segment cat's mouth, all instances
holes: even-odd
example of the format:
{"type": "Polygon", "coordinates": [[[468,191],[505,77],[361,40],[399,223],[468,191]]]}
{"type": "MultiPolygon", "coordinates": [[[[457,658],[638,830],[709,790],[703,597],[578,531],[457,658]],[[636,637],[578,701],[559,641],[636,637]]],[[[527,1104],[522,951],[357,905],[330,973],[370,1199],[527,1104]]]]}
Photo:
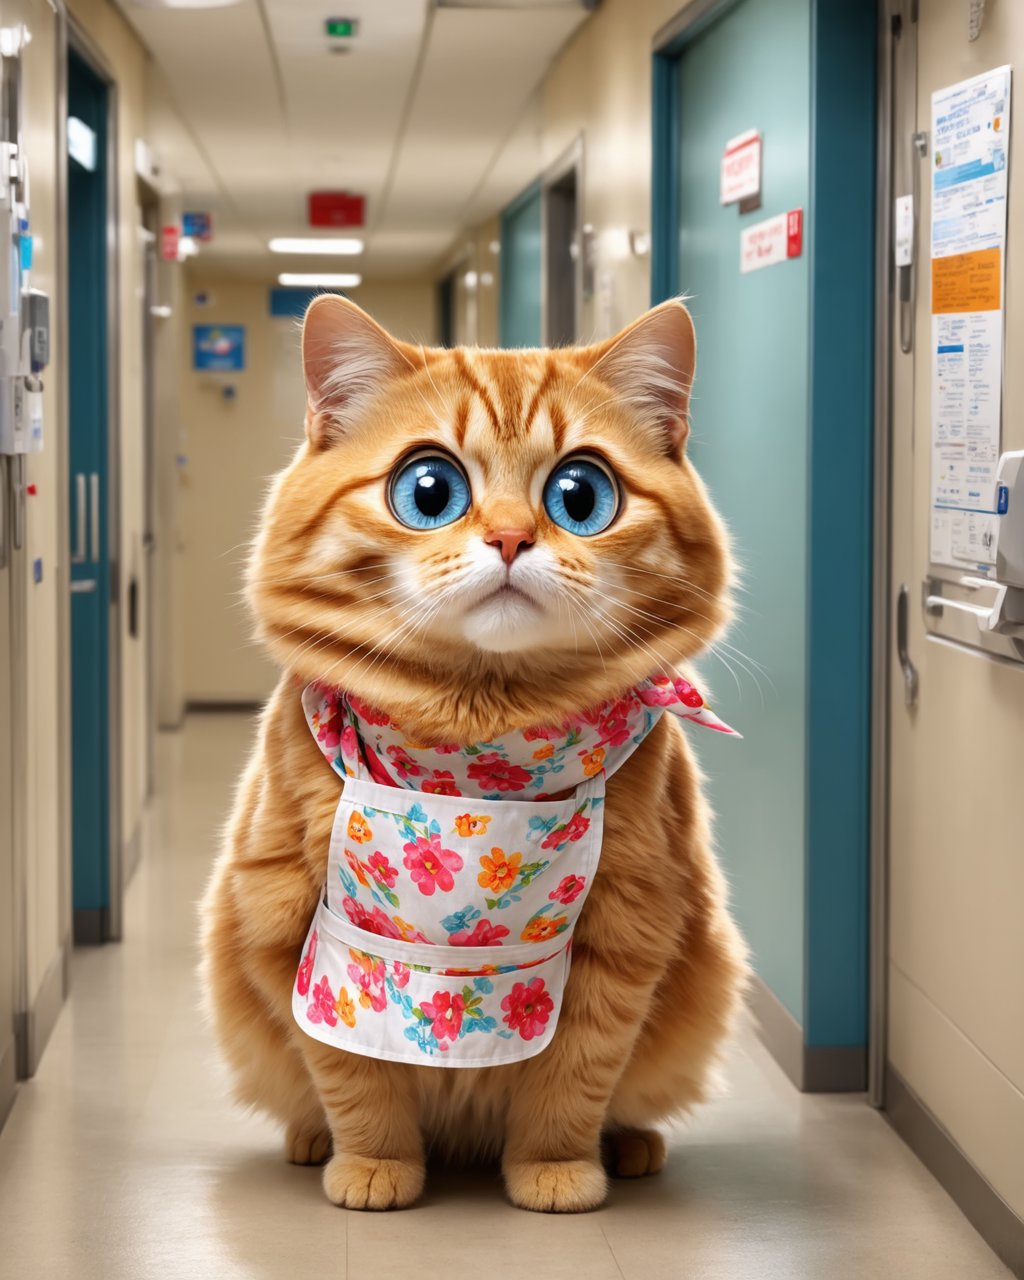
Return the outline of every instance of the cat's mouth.
{"type": "Polygon", "coordinates": [[[491,604],[502,604],[507,603],[526,604],[536,609],[540,607],[537,601],[527,593],[509,582],[507,582],[477,602],[475,608],[491,604]]]}

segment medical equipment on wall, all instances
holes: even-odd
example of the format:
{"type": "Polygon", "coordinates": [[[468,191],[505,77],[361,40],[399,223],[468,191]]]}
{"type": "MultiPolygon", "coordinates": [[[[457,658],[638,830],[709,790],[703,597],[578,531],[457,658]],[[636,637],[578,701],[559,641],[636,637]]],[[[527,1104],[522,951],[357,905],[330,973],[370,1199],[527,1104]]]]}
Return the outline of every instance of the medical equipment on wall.
{"type": "Polygon", "coordinates": [[[967,619],[968,629],[950,637],[1024,662],[1024,451],[1004,452],[999,461],[995,491],[997,508],[994,542],[994,567],[988,579],[966,574],[952,582],[934,578],[926,581],[924,603],[926,612],[933,617],[943,617],[948,609],[954,619],[967,619]],[[961,587],[973,595],[983,591],[994,593],[989,601],[983,603],[959,599],[944,593],[946,586],[961,587]]]}
{"type": "MultiPolygon", "coordinates": [[[[31,287],[32,249],[28,167],[23,143],[22,74],[21,53],[29,37],[25,27],[0,27],[0,252],[0,453],[9,459],[3,469],[12,507],[11,534],[15,549],[24,544],[26,477],[24,455],[43,448],[43,385],[41,376],[50,358],[49,297],[31,287]]],[[[6,542],[6,520],[0,534],[0,543],[6,542]]],[[[6,546],[0,546],[0,561],[6,559],[6,546]]]]}

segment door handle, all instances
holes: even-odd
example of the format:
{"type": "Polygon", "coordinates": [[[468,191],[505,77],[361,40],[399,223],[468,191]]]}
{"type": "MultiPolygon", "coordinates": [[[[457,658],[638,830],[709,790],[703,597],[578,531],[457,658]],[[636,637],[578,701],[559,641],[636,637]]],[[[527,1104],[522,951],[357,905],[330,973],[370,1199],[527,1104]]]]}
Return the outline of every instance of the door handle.
{"type": "Polygon", "coordinates": [[[907,639],[908,634],[909,592],[906,584],[901,584],[897,604],[896,629],[897,654],[902,670],[904,684],[905,706],[912,709],[916,702],[918,690],[918,673],[909,655],[907,639]]]}
{"type": "Polygon", "coordinates": [[[100,559],[100,497],[99,474],[94,472],[90,474],[90,541],[91,547],[90,558],[94,563],[98,563],[100,559]]]}
{"type": "Polygon", "coordinates": [[[72,594],[87,594],[95,592],[97,588],[97,579],[73,579],[70,584],[70,590],[72,594]]]}
{"type": "Polygon", "coordinates": [[[76,532],[75,548],[72,554],[72,564],[78,564],[84,563],[86,558],[86,523],[87,519],[86,502],[86,479],[85,474],[80,472],[75,475],[75,510],[76,532]]]}

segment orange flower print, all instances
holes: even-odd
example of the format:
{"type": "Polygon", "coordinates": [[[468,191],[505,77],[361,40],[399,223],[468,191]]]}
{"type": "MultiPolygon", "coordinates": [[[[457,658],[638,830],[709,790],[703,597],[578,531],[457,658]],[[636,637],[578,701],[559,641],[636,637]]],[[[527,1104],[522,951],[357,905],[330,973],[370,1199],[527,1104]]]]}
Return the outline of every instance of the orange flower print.
{"type": "Polygon", "coordinates": [[[554,753],[554,744],[550,742],[531,753],[534,760],[541,761],[550,758],[554,753]]]}
{"type": "Polygon", "coordinates": [[[347,988],[341,987],[334,1008],[343,1023],[350,1028],[355,1027],[355,1005],[349,996],[347,988]]]}
{"type": "Polygon", "coordinates": [[[584,775],[589,778],[599,774],[603,767],[606,754],[604,747],[597,747],[593,750],[580,752],[584,775]]]}
{"type": "Polygon", "coordinates": [[[347,863],[360,884],[367,886],[368,882],[364,873],[363,867],[357,855],[350,849],[346,847],[344,852],[347,863]]]}
{"type": "Polygon", "coordinates": [[[372,840],[373,832],[366,820],[362,815],[354,811],[349,818],[347,829],[348,836],[357,843],[364,844],[372,840]]]}
{"type": "Polygon", "coordinates": [[[455,817],[455,823],[457,834],[463,837],[482,836],[486,834],[487,827],[491,819],[489,815],[475,815],[466,814],[455,817]]]}
{"type": "Polygon", "coordinates": [[[544,942],[554,937],[567,927],[567,916],[550,918],[545,916],[536,916],[528,922],[521,935],[522,941],[533,942],[544,942]]]}
{"type": "Polygon", "coordinates": [[[516,879],[522,859],[522,854],[518,852],[506,855],[502,849],[493,847],[490,858],[485,855],[480,858],[480,864],[483,869],[478,876],[480,886],[493,892],[500,893],[510,888],[516,879]]]}

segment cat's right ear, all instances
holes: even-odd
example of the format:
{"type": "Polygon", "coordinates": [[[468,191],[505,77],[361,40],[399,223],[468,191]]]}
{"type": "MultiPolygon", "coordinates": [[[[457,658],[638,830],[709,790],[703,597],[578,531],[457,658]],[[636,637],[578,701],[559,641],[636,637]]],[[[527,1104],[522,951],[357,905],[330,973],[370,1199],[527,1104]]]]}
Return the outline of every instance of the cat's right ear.
{"type": "Polygon", "coordinates": [[[307,398],[306,433],[311,445],[318,449],[327,449],[337,440],[391,379],[418,367],[422,360],[417,350],[397,341],[355,304],[340,296],[325,294],[312,301],[305,315],[302,334],[302,357],[307,398]]]}

